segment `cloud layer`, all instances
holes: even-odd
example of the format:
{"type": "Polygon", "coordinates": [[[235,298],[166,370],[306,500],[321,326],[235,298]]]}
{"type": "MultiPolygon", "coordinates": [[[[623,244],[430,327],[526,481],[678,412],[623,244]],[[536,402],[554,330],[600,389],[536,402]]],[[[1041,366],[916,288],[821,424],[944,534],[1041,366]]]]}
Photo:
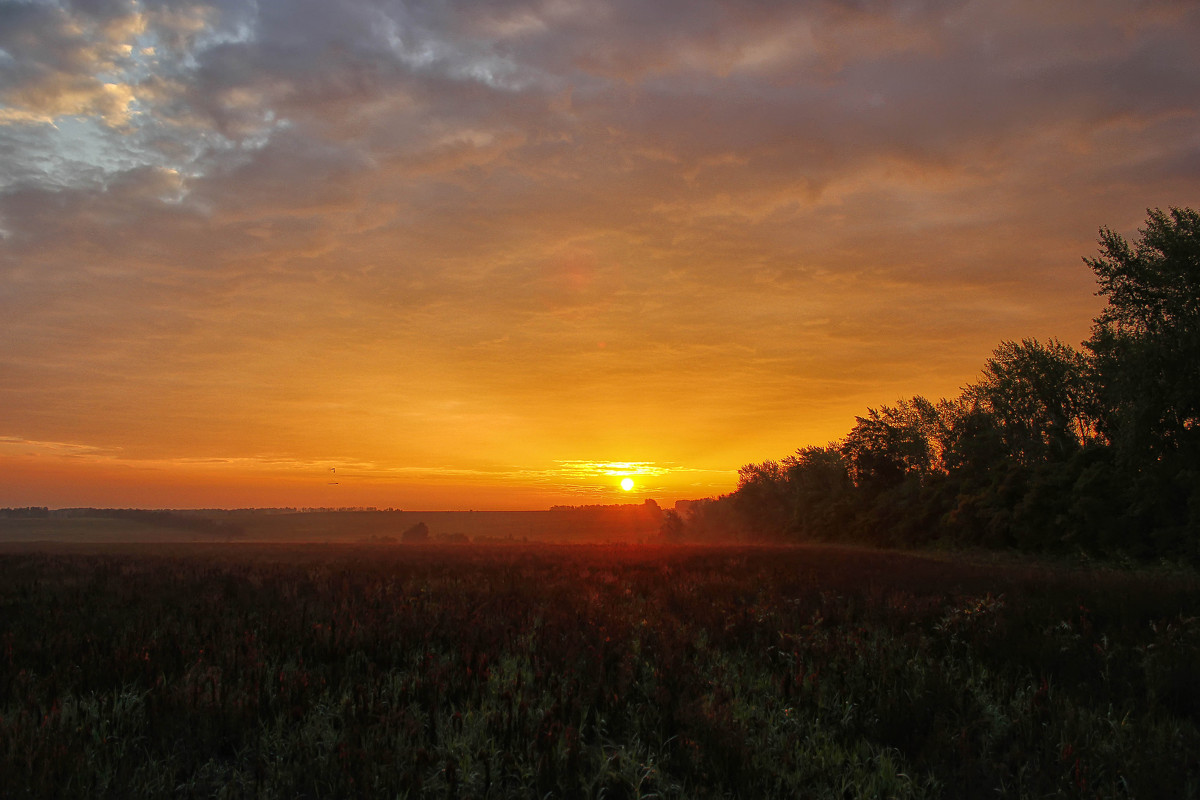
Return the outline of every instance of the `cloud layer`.
{"type": "MultiPolygon", "coordinates": [[[[1200,176],[1200,11],[1192,2],[569,2],[136,2],[0,2],[0,445],[15,470],[68,458],[58,449],[12,452],[15,442],[70,443],[70,456],[161,468],[212,458],[304,475],[329,462],[378,465],[378,505],[419,504],[422,487],[458,480],[464,508],[485,484],[515,505],[567,496],[569,480],[521,495],[522,475],[558,475],[556,463],[639,462],[673,465],[647,492],[690,497],[729,489],[737,466],[841,435],[864,407],[908,394],[954,394],[1001,339],[1031,336],[1081,340],[1098,305],[1086,266],[1100,224],[1131,233],[1150,206],[1195,205],[1200,176]]],[[[218,489],[198,497],[165,492],[163,503],[225,504],[218,489]]],[[[0,504],[39,503],[34,487],[0,504]]]]}

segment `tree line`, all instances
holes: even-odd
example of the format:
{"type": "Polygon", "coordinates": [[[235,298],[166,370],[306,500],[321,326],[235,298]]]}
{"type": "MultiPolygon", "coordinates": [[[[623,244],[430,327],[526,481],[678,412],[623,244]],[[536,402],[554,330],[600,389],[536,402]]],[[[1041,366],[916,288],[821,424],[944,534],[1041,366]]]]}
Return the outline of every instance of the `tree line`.
{"type": "Polygon", "coordinates": [[[803,448],[786,458],[742,466],[736,491],[665,514],[663,536],[675,539],[849,540],[889,546],[952,545],[1200,560],[1200,214],[1189,208],[1151,211],[1133,243],[1109,229],[1101,228],[1099,257],[1083,259],[1094,272],[1106,304],[1080,349],[1054,339],[1001,342],[979,374],[956,398],[934,401],[918,396],[865,410],[842,440],[803,448]]]}

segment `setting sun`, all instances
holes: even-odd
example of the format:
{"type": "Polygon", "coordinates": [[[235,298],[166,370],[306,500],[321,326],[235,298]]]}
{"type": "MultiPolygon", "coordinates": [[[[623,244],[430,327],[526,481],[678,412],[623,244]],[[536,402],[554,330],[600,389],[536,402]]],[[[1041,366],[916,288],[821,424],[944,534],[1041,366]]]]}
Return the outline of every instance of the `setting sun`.
{"type": "Polygon", "coordinates": [[[620,485],[621,489],[627,492],[631,491],[634,487],[635,483],[633,479],[629,477],[626,477],[621,480],[620,485]]]}

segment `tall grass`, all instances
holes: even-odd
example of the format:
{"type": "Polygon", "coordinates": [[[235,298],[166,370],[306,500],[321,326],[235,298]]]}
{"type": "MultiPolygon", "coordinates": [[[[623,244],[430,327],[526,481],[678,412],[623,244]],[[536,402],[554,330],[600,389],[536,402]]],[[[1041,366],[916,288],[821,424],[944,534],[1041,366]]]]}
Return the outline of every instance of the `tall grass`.
{"type": "Polygon", "coordinates": [[[701,797],[1186,797],[1200,795],[1200,687],[1200,588],[1193,577],[975,564],[857,550],[562,548],[237,548],[80,554],[26,553],[0,556],[0,795],[15,797],[176,796],[701,797]]]}

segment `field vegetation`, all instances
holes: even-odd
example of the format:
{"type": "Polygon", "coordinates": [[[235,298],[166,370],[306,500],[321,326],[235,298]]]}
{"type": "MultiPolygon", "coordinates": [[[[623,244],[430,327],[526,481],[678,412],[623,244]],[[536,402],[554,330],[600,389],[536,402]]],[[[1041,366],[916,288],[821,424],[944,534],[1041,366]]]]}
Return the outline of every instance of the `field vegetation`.
{"type": "Polygon", "coordinates": [[[1014,561],[975,562],[851,548],[739,548],[134,545],[8,545],[0,556],[0,796],[13,797],[885,797],[1194,797],[1200,794],[1200,583],[1194,573],[1035,566],[1014,561]]]}

